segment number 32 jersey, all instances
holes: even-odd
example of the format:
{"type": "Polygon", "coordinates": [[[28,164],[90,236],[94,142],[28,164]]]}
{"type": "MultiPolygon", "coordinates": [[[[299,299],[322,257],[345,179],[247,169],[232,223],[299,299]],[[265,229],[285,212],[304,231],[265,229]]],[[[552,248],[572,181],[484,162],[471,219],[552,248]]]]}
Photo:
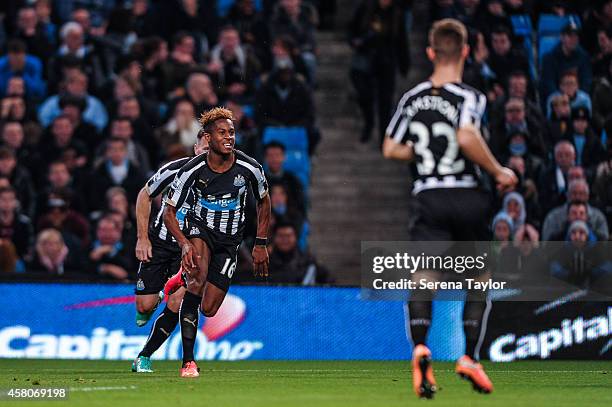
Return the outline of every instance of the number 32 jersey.
{"type": "Polygon", "coordinates": [[[476,89],[461,83],[448,83],[440,87],[433,87],[430,80],[419,84],[404,94],[399,103],[396,111],[387,128],[387,135],[399,144],[413,143],[416,172],[414,179],[413,190],[414,195],[424,190],[446,188],[474,188],[478,186],[478,169],[473,163],[464,157],[459,148],[456,132],[462,127],[473,126],[479,129],[486,106],[486,97],[476,89]]]}

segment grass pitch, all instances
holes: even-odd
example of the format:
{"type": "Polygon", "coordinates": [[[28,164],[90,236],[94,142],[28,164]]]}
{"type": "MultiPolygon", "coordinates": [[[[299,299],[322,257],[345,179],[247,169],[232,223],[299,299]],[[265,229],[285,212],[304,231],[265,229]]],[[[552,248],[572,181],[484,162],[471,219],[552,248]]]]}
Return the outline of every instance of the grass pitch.
{"type": "Polygon", "coordinates": [[[519,362],[508,364],[484,363],[495,386],[495,392],[489,396],[473,392],[468,382],[459,379],[453,372],[454,364],[435,361],[434,368],[440,390],[433,401],[418,400],[411,391],[409,362],[331,361],[256,361],[234,362],[200,362],[201,374],[200,379],[182,379],[178,377],[179,362],[154,362],[155,374],[135,374],[130,371],[130,361],[0,360],[0,388],[65,387],[71,389],[67,401],[12,401],[0,400],[0,406],[48,405],[53,406],[164,406],[261,407],[342,406],[395,406],[426,405],[461,407],[466,406],[555,406],[612,406],[612,361],[590,362],[519,362]]]}

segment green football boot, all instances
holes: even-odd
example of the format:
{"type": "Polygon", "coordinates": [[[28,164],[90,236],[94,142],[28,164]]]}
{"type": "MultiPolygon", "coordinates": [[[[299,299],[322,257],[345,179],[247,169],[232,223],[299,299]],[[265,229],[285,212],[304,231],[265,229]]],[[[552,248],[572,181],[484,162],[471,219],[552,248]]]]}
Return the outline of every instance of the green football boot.
{"type": "Polygon", "coordinates": [[[150,357],[140,356],[133,361],[132,366],[132,372],[143,373],[153,373],[150,357]]]}
{"type": "Polygon", "coordinates": [[[158,301],[157,303],[150,312],[146,313],[141,313],[137,311],[136,314],[136,324],[138,327],[142,327],[147,324],[151,317],[154,313],[161,302],[163,301],[164,295],[163,291],[160,291],[159,294],[158,301]]]}

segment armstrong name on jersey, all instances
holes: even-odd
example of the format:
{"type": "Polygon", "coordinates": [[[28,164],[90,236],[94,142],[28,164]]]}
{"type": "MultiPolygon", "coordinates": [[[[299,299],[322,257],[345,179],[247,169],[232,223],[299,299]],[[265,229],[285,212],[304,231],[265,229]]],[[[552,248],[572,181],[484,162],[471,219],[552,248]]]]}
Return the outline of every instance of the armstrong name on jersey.
{"type": "Polygon", "coordinates": [[[479,178],[479,170],[470,160],[466,160],[459,148],[456,133],[459,128],[470,126],[480,128],[486,105],[486,97],[476,89],[461,83],[448,83],[440,87],[434,87],[429,80],[416,86],[404,94],[387,129],[387,135],[397,143],[412,143],[415,156],[413,194],[417,194],[423,190],[441,188],[474,188],[478,186],[479,178]]]}

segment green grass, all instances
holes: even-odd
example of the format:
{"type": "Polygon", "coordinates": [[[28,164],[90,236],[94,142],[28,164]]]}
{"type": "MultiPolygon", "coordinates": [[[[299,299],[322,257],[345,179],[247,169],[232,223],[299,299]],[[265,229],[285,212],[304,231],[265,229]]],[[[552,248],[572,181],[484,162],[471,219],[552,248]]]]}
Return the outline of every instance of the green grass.
{"type": "Polygon", "coordinates": [[[469,384],[457,378],[453,371],[453,363],[434,362],[437,380],[441,389],[432,402],[417,400],[410,388],[408,362],[332,361],[279,361],[203,362],[199,364],[202,369],[200,379],[179,379],[178,374],[179,362],[154,362],[155,374],[131,374],[129,361],[0,360],[0,388],[17,387],[67,387],[71,389],[68,401],[46,402],[16,402],[0,401],[0,406],[51,405],[122,407],[127,406],[145,407],[160,406],[262,407],[341,406],[403,406],[431,404],[437,406],[539,406],[612,406],[612,362],[520,362],[509,364],[485,364],[496,390],[491,396],[474,393],[469,384]]]}

